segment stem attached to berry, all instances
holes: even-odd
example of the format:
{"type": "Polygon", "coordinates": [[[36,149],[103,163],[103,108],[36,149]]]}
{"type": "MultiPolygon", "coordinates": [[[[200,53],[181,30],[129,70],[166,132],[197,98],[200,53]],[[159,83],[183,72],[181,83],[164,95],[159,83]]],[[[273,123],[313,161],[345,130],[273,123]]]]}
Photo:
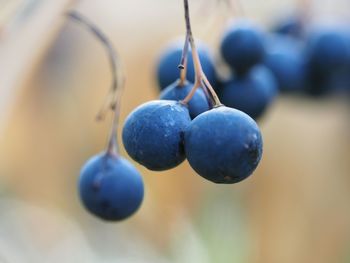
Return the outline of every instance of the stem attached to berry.
{"type": "Polygon", "coordinates": [[[114,114],[111,130],[109,137],[107,148],[107,153],[118,157],[118,144],[116,135],[118,127],[120,111],[121,97],[123,87],[125,82],[123,74],[121,69],[122,67],[117,55],[116,51],[113,45],[106,35],[95,25],[82,15],[75,11],[71,11],[66,15],[74,21],[76,21],[83,25],[102,43],[106,50],[109,58],[112,75],[112,82],[110,90],[109,90],[104,103],[102,107],[97,115],[97,120],[103,120],[108,110],[112,110],[114,114]]]}
{"type": "Polygon", "coordinates": [[[221,105],[221,103],[217,95],[208,80],[203,71],[194,39],[191,27],[189,9],[188,0],[184,0],[185,21],[186,23],[186,33],[188,36],[188,40],[191,46],[192,56],[194,65],[195,73],[195,82],[193,87],[189,94],[185,97],[182,103],[187,104],[191,100],[195,93],[196,89],[200,87],[204,84],[205,84],[203,88],[207,88],[211,95],[214,101],[214,107],[217,106],[221,105]]]}
{"type": "Polygon", "coordinates": [[[115,94],[114,102],[112,106],[111,104],[111,109],[113,110],[114,114],[114,118],[113,118],[111,130],[108,142],[107,151],[108,153],[113,155],[118,156],[119,150],[118,148],[117,133],[119,122],[120,111],[121,99],[123,88],[125,84],[124,78],[123,78],[120,85],[115,94]]]}

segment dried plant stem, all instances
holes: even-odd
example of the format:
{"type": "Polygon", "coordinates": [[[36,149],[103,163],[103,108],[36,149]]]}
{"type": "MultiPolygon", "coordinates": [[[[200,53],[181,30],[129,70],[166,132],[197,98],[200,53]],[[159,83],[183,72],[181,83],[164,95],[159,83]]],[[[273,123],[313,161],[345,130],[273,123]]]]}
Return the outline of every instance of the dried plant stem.
{"type": "Polygon", "coordinates": [[[97,116],[98,120],[104,119],[105,115],[108,110],[113,110],[114,115],[113,119],[110,133],[107,146],[107,153],[118,156],[118,147],[117,136],[116,136],[118,128],[120,112],[121,96],[125,81],[121,68],[122,68],[115,49],[113,45],[106,35],[93,23],[88,19],[76,11],[69,11],[68,16],[74,21],[76,21],[83,25],[102,43],[106,50],[110,63],[111,70],[112,76],[112,82],[111,87],[102,108],[99,112],[97,116]]]}
{"type": "Polygon", "coordinates": [[[179,85],[183,87],[186,81],[186,78],[188,62],[188,58],[189,42],[189,35],[187,31],[186,33],[184,46],[183,48],[181,60],[179,66],[178,66],[180,70],[180,80],[179,85]]]}
{"type": "Polygon", "coordinates": [[[194,39],[191,26],[190,19],[188,0],[184,0],[185,21],[186,25],[186,30],[191,48],[195,72],[195,82],[193,87],[189,94],[185,97],[182,103],[187,104],[192,98],[197,88],[201,87],[204,82],[205,85],[206,86],[202,88],[207,88],[210,93],[210,94],[214,101],[214,107],[217,106],[221,105],[221,103],[217,95],[208,80],[203,71],[194,39]]]}

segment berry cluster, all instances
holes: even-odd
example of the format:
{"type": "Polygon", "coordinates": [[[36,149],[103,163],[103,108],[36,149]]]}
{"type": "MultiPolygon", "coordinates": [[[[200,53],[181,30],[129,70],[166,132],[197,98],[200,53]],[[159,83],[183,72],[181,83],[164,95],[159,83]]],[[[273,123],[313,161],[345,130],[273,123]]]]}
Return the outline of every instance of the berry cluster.
{"type": "MultiPolygon", "coordinates": [[[[232,22],[224,32],[220,42],[219,57],[214,59],[211,50],[204,43],[200,42],[198,52],[202,65],[203,71],[219,96],[221,102],[227,106],[243,111],[255,120],[259,120],[275,99],[279,93],[296,93],[317,96],[327,94],[331,92],[350,91],[350,32],[340,27],[306,27],[306,18],[300,15],[285,18],[276,25],[269,31],[263,30],[257,25],[246,19],[242,19],[232,22]],[[224,61],[229,69],[230,73],[225,75],[218,71],[219,67],[215,65],[215,60],[224,61]]],[[[188,79],[191,83],[185,83],[177,80],[178,76],[178,71],[175,66],[181,55],[181,45],[176,42],[168,45],[161,54],[157,66],[157,80],[161,91],[160,99],[183,99],[187,93],[194,80],[194,66],[190,63],[188,67],[188,79]]],[[[192,118],[198,115],[198,111],[204,111],[207,105],[200,102],[205,94],[199,89],[189,103],[190,114],[192,118]]],[[[188,55],[188,61],[192,61],[192,57],[188,55]]]]}
{"type": "MultiPolygon", "coordinates": [[[[290,19],[274,27],[271,33],[263,32],[258,26],[248,20],[241,20],[230,25],[222,37],[219,50],[220,56],[230,70],[226,77],[219,73],[210,49],[202,42],[195,43],[190,22],[188,0],[184,0],[186,29],[185,41],[171,44],[163,53],[158,61],[157,72],[159,87],[161,91],[159,99],[147,102],[134,109],[126,119],[122,131],[122,141],[129,156],[138,163],[153,171],[162,171],[174,168],[187,159],[190,165],[200,176],[214,183],[229,184],[240,182],[252,174],[261,160],[263,145],[261,132],[256,122],[266,111],[275,98],[278,92],[288,92],[297,91],[315,95],[324,94],[332,88],[340,86],[349,87],[350,59],[350,36],[338,30],[323,30],[307,34],[304,21],[296,18],[290,19]]],[[[87,27],[107,48],[113,72],[113,83],[107,106],[115,113],[107,150],[91,158],[82,168],[79,181],[79,189],[81,200],[87,210],[105,220],[116,221],[122,220],[133,214],[141,205],[144,193],[144,187],[142,177],[132,164],[119,154],[116,138],[120,103],[120,91],[124,83],[114,49],[106,37],[85,18],[73,11],[69,16],[87,27]]]]}
{"type": "Polygon", "coordinates": [[[312,25],[307,16],[297,15],[282,19],[273,27],[274,37],[269,42],[265,64],[272,70],[276,77],[281,91],[286,92],[296,92],[313,96],[317,96],[341,92],[350,92],[350,33],[344,25],[312,25]]]}
{"type": "MultiPolygon", "coordinates": [[[[274,100],[278,92],[290,92],[297,91],[313,95],[321,95],[340,87],[350,89],[350,36],[339,30],[320,30],[306,34],[305,20],[295,17],[283,21],[273,28],[270,33],[263,32],[258,26],[247,20],[237,21],[229,26],[222,36],[219,50],[220,56],[230,70],[228,75],[224,77],[218,72],[210,49],[202,42],[195,43],[190,22],[188,0],[184,0],[186,30],[185,41],[172,43],[162,54],[158,62],[157,77],[161,93],[159,99],[147,102],[134,109],[125,120],[122,132],[122,141],[129,156],[138,163],[153,171],[162,171],[174,168],[187,159],[192,168],[202,177],[214,183],[229,184],[240,182],[252,174],[261,160],[263,145],[261,132],[256,122],[274,100]]],[[[88,211],[105,220],[116,221],[125,219],[137,211],[143,201],[144,189],[142,177],[132,164],[119,154],[116,136],[120,104],[120,91],[124,83],[117,57],[112,45],[104,35],[84,17],[75,12],[70,12],[69,17],[83,24],[105,45],[109,56],[113,73],[113,83],[107,104],[99,116],[103,116],[106,109],[113,109],[114,117],[107,150],[91,158],[82,168],[79,181],[79,189],[81,200],[88,211]]]]}
{"type": "MultiPolygon", "coordinates": [[[[160,60],[158,68],[158,79],[161,90],[160,99],[142,104],[129,114],[123,128],[122,137],[125,148],[130,157],[150,170],[159,171],[170,169],[175,167],[187,159],[192,168],[202,177],[216,183],[232,184],[244,180],[255,170],[262,156],[262,137],[258,126],[252,118],[240,110],[223,106],[210,82],[216,84],[216,78],[215,67],[205,46],[200,45],[197,51],[190,24],[188,2],[184,1],[185,10],[186,32],[185,43],[182,48],[178,43],[174,44],[163,56],[160,60]],[[177,67],[180,60],[180,75],[177,67]]],[[[242,58],[242,62],[235,64],[244,76],[262,55],[258,58],[242,58]]],[[[258,70],[254,76],[254,81],[266,80],[263,71],[258,70]]],[[[247,56],[251,56],[249,47],[245,52],[247,56]]],[[[236,47],[233,43],[232,50],[236,47]]],[[[243,50],[246,45],[242,44],[243,50]]]]}
{"type": "MultiPolygon", "coordinates": [[[[262,115],[273,101],[277,94],[277,82],[271,71],[267,67],[262,64],[266,53],[265,48],[264,34],[257,26],[250,22],[242,20],[241,21],[231,24],[223,35],[221,42],[220,50],[221,56],[230,69],[231,73],[226,79],[219,78],[211,51],[205,44],[200,43],[198,50],[199,57],[202,65],[203,71],[206,75],[208,80],[213,86],[223,104],[229,107],[243,111],[251,117],[256,120],[262,115]]],[[[181,55],[181,46],[176,42],[170,44],[161,55],[158,64],[157,77],[159,86],[162,91],[160,97],[162,99],[183,99],[186,93],[181,87],[188,89],[188,85],[179,85],[178,77],[178,73],[175,66],[181,55]],[[165,88],[165,84],[174,83],[165,88]],[[176,90],[172,86],[177,86],[176,90]]],[[[193,103],[197,105],[204,94],[200,89],[195,95],[194,99],[189,102],[189,109],[192,118],[197,116],[197,112],[193,112],[193,103]]],[[[194,67],[190,64],[188,68],[188,80],[194,82],[194,67]]],[[[202,103],[202,108],[194,107],[203,111],[205,105],[202,103]]],[[[191,55],[187,59],[192,62],[191,55]]]]}

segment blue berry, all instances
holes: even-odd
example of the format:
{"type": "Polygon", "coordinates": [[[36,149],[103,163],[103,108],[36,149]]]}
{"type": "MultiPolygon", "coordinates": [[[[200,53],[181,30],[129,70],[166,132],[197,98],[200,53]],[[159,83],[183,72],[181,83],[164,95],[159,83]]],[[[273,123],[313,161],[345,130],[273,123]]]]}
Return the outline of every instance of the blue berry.
{"type": "MultiPolygon", "coordinates": [[[[184,83],[184,86],[180,86],[178,81],[176,81],[161,92],[160,97],[160,99],[165,100],[172,100],[179,101],[184,99],[190,92],[194,84],[187,82],[184,83]]],[[[195,93],[191,100],[190,100],[188,104],[188,108],[190,116],[192,119],[196,117],[198,115],[208,110],[209,110],[209,104],[205,94],[202,88],[198,88],[195,93]]]]}
{"type": "Polygon", "coordinates": [[[247,75],[234,78],[228,82],[226,84],[219,95],[222,102],[226,106],[240,110],[244,112],[254,119],[258,119],[263,114],[275,97],[277,93],[277,84],[275,79],[270,70],[263,66],[256,66],[247,75]]]}
{"type": "MultiPolygon", "coordinates": [[[[178,67],[181,59],[183,46],[183,42],[178,41],[173,43],[166,48],[161,55],[157,64],[157,78],[160,89],[164,89],[170,85],[178,79],[180,74],[178,67]]],[[[199,42],[197,46],[198,51],[203,70],[207,77],[210,83],[214,85],[216,78],[216,73],[213,59],[210,51],[208,47],[202,43],[199,42]]],[[[190,82],[194,82],[195,76],[191,51],[189,49],[188,57],[187,78],[190,82]]]]}
{"type": "Polygon", "coordinates": [[[325,73],[336,70],[342,67],[346,64],[349,59],[350,53],[349,47],[348,40],[347,36],[341,32],[328,30],[328,31],[317,32],[311,35],[307,42],[305,54],[307,58],[308,66],[321,73],[325,73]]]}
{"type": "Polygon", "coordinates": [[[270,36],[266,44],[267,48],[267,52],[264,60],[264,64],[271,70],[275,77],[277,81],[279,89],[284,92],[289,92],[300,91],[304,87],[305,73],[305,66],[299,42],[289,37],[283,36],[270,36]]]}
{"type": "Polygon", "coordinates": [[[246,22],[241,22],[233,25],[229,29],[224,35],[221,44],[221,54],[223,58],[237,74],[241,75],[244,74],[251,68],[262,61],[265,52],[264,47],[263,35],[258,28],[250,23],[246,22]]]}
{"type": "Polygon", "coordinates": [[[81,200],[88,211],[102,219],[110,221],[117,221],[122,220],[132,215],[140,206],[143,200],[144,193],[144,189],[142,177],[132,164],[124,158],[106,153],[102,153],[91,158],[82,168],[79,180],[79,189],[81,200]]]}
{"type": "Polygon", "coordinates": [[[305,48],[306,64],[306,77],[307,83],[305,91],[310,95],[315,96],[319,96],[324,95],[332,91],[332,86],[328,84],[332,76],[343,70],[348,64],[350,55],[349,40],[347,35],[340,31],[334,30],[324,30],[313,33],[308,40],[305,48]]]}
{"type": "Polygon", "coordinates": [[[200,115],[192,121],[185,134],[185,149],[187,158],[192,168],[201,176],[215,183],[221,183],[230,184],[239,182],[247,178],[256,168],[262,156],[262,137],[259,128],[253,119],[241,111],[223,106],[219,106],[200,115]]]}
{"type": "Polygon", "coordinates": [[[142,104],[130,113],[126,120],[123,128],[122,137],[125,149],[130,156],[137,162],[151,170],[160,171],[170,169],[178,165],[185,160],[183,141],[184,132],[191,121],[187,107],[176,101],[164,100],[155,100],[142,104]]]}

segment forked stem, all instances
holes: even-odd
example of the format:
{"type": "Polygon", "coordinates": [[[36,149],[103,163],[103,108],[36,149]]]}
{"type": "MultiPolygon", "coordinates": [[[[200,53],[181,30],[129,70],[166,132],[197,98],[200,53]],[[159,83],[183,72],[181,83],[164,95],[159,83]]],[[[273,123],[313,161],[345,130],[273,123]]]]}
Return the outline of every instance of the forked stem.
{"type": "Polygon", "coordinates": [[[113,110],[113,114],[114,114],[110,133],[107,146],[107,153],[118,157],[118,143],[116,133],[117,133],[120,113],[121,96],[124,85],[124,77],[121,68],[122,68],[115,49],[113,45],[106,35],[93,23],[87,18],[76,11],[71,11],[67,13],[68,17],[84,26],[100,41],[105,48],[109,59],[111,70],[112,76],[112,80],[111,87],[106,97],[106,99],[101,109],[97,115],[97,120],[105,119],[104,118],[108,110],[113,110]]]}
{"type": "Polygon", "coordinates": [[[189,43],[191,47],[193,61],[194,65],[195,75],[195,82],[193,87],[189,94],[182,101],[182,103],[187,104],[191,100],[194,95],[196,90],[201,86],[203,82],[205,83],[205,87],[202,88],[207,88],[214,101],[214,107],[217,106],[221,105],[221,103],[217,95],[208,80],[203,71],[194,39],[191,26],[188,0],[184,0],[184,8],[186,28],[186,33],[188,36],[189,43]]]}

